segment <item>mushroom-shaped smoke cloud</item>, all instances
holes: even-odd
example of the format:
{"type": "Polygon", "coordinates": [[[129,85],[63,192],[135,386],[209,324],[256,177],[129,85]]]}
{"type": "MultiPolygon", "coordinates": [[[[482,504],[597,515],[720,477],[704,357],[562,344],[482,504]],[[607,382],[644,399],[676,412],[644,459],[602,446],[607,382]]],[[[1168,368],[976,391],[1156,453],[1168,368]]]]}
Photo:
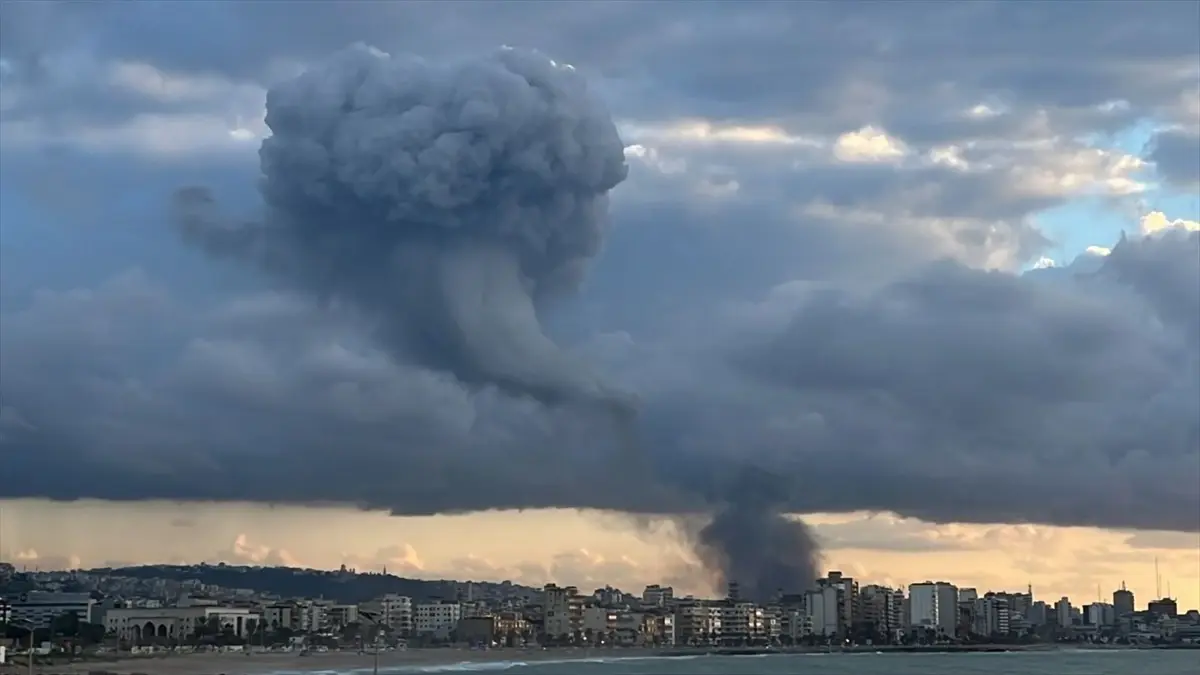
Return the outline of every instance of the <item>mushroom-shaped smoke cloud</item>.
{"type": "Polygon", "coordinates": [[[272,133],[260,147],[261,190],[268,212],[262,223],[231,228],[220,224],[206,190],[194,188],[179,191],[175,203],[185,234],[216,254],[250,258],[307,291],[348,302],[378,322],[384,342],[400,356],[452,373],[468,385],[493,385],[549,403],[566,400],[622,401],[544,336],[534,307],[537,298],[573,288],[588,260],[598,253],[608,224],[607,193],[627,176],[623,144],[606,108],[590,94],[581,75],[538,54],[505,48],[485,58],[444,65],[397,57],[358,44],[268,91],[266,122],[272,133]]]}

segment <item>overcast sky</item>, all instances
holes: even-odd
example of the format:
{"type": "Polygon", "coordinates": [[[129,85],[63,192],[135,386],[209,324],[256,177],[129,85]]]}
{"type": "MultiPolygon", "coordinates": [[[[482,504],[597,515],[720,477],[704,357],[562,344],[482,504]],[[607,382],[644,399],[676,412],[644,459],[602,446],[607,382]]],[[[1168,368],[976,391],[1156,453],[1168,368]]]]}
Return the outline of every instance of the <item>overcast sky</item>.
{"type": "MultiPolygon", "coordinates": [[[[849,566],[859,550],[880,549],[901,569],[918,570],[925,541],[968,531],[973,539],[927,553],[931,575],[988,547],[1027,546],[1053,568],[1103,548],[1111,563],[1076,575],[999,569],[978,583],[1021,585],[1041,578],[1077,593],[1141,574],[1150,549],[1200,579],[1200,103],[1200,5],[1190,2],[759,3],[737,2],[289,3],[5,3],[0,6],[0,463],[0,497],[29,499],[9,508],[0,555],[90,564],[116,559],[293,560],[318,565],[405,559],[417,571],[456,574],[474,556],[492,566],[476,574],[593,580],[605,570],[633,585],[688,567],[652,535],[619,516],[473,514],[492,509],[588,509],[637,514],[686,512],[732,496],[731,478],[758,469],[781,480],[780,508],[812,515],[830,561],[849,566]],[[400,58],[411,53],[439,65],[489,57],[500,45],[536,50],[574,69],[613,118],[629,173],[611,192],[611,222],[597,248],[579,256],[578,285],[537,301],[540,325],[577,367],[634,401],[637,459],[623,455],[624,432],[496,376],[399,354],[375,329],[381,304],[315,296],[312,284],[205,254],[174,227],[170,199],[180,188],[203,186],[233,219],[254,220],[263,213],[258,149],[267,136],[266,92],[359,41],[400,58]],[[419,541],[434,513],[465,513],[453,528],[536,527],[528,517],[580,535],[559,547],[452,551],[419,541]],[[84,501],[69,512],[90,522],[141,518],[162,530],[164,545],[127,553],[106,549],[81,528],[52,541],[28,523],[65,522],[44,499],[84,501]],[[300,527],[269,526],[255,503],[290,504],[273,518],[311,518],[310,506],[358,533],[385,527],[397,544],[373,545],[361,534],[337,551],[319,551],[300,527]],[[633,567],[611,568],[623,537],[639,542],[633,567]],[[225,502],[228,506],[164,506],[149,500],[225,502]],[[609,544],[588,543],[576,519],[609,544]]],[[[859,574],[919,581],[919,571],[884,571],[871,562],[859,574]]],[[[397,321],[409,328],[426,319],[403,306],[397,321]]],[[[1200,581],[1176,594],[1200,603],[1200,581]]]]}

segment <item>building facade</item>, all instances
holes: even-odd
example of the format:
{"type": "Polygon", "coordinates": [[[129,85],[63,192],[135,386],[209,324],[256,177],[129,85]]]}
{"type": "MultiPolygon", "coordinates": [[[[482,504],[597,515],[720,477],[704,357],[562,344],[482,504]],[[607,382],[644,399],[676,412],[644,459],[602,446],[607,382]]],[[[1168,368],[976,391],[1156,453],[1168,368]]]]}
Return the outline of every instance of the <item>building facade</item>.
{"type": "Polygon", "coordinates": [[[66,614],[73,614],[80,622],[95,623],[99,621],[96,602],[88,593],[30,592],[10,599],[8,603],[8,611],[11,621],[40,628],[51,628],[56,619],[66,614]]]}
{"type": "Polygon", "coordinates": [[[245,638],[252,634],[262,617],[260,613],[249,609],[212,606],[193,607],[117,608],[108,610],[105,615],[105,630],[123,640],[136,644],[158,644],[182,642],[207,631],[227,632],[245,638]]]}
{"type": "Polygon", "coordinates": [[[431,635],[440,639],[448,638],[456,628],[461,617],[461,605],[456,602],[439,602],[435,603],[418,604],[414,606],[414,633],[421,635],[431,635]]]}
{"type": "Polygon", "coordinates": [[[957,588],[952,584],[945,582],[927,582],[909,585],[909,626],[913,628],[930,630],[941,636],[952,639],[956,637],[959,616],[957,588]]]}

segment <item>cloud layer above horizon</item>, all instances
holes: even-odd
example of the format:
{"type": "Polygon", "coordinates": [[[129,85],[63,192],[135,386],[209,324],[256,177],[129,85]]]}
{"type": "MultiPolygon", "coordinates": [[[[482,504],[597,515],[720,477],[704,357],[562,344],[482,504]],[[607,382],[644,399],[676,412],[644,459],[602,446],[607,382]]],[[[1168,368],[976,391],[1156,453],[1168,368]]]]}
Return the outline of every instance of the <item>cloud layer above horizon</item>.
{"type": "Polygon", "coordinates": [[[410,515],[515,508],[591,508],[642,514],[689,512],[731,490],[752,470],[778,479],[781,504],[796,512],[889,511],[934,522],[1031,523],[1200,531],[1200,10],[1194,3],[611,3],[363,4],[64,4],[6,3],[0,13],[0,449],[6,471],[29,478],[0,485],[0,497],[203,500],[346,504],[410,515]],[[255,217],[266,90],[336,50],[358,41],[439,61],[477,55],[503,44],[534,48],[573,66],[611,111],[624,145],[629,177],[611,192],[611,229],[574,295],[538,298],[541,327],[571,357],[641,401],[637,426],[648,466],[613,467],[622,439],[594,416],[536,401],[518,388],[483,386],[436,362],[403,358],[376,338],[374,318],[353,303],[323,302],[250,268],[209,262],[179,240],[168,221],[167,198],[182,185],[207,185],[236,216],[255,217]]]}

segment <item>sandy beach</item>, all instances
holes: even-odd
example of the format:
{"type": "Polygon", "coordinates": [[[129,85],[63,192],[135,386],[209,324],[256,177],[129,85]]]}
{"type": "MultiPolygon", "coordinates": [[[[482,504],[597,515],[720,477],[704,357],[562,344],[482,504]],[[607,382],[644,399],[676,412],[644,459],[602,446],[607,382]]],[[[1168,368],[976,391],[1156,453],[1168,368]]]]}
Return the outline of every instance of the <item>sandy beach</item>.
{"type": "MultiPolygon", "coordinates": [[[[238,654],[233,653],[130,657],[108,661],[90,661],[37,666],[36,675],[86,675],[90,673],[122,675],[264,675],[277,672],[292,673],[335,671],[372,671],[374,655],[351,652],[326,652],[302,656],[286,653],[238,654]]],[[[523,662],[607,658],[648,657],[658,655],[661,650],[651,650],[497,649],[487,651],[448,649],[419,649],[380,653],[379,658],[380,671],[406,667],[423,667],[474,662],[518,661],[523,662]]],[[[2,675],[24,675],[28,671],[22,666],[0,666],[2,675]]]]}

